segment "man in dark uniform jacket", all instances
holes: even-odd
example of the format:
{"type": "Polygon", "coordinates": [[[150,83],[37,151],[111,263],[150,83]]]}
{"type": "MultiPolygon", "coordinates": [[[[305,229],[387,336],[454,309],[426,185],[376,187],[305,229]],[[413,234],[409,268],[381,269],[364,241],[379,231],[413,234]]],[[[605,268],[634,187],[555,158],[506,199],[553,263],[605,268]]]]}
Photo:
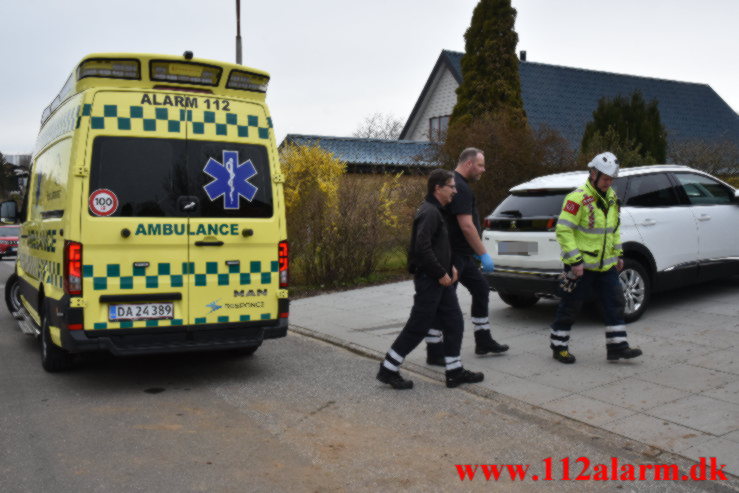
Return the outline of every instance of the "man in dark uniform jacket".
{"type": "Polygon", "coordinates": [[[463,325],[463,318],[456,294],[457,271],[453,264],[448,232],[443,209],[452,199],[456,191],[454,177],[451,171],[437,169],[430,173],[427,185],[427,196],[417,211],[414,219],[409,254],[409,269],[414,275],[415,297],[409,319],[392,345],[380,367],[376,379],[397,389],[411,389],[414,383],[401,377],[399,368],[405,358],[426,336],[428,329],[436,320],[444,337],[442,352],[445,362],[447,387],[455,387],[463,383],[481,382],[485,376],[481,373],[474,373],[462,368],[460,355],[463,325]]]}
{"type": "MultiPolygon", "coordinates": [[[[483,152],[476,148],[467,148],[461,153],[454,174],[457,192],[448,208],[449,216],[450,239],[453,252],[454,262],[459,274],[459,281],[472,295],[471,320],[474,327],[475,353],[479,355],[490,353],[502,353],[509,349],[508,345],[500,344],[492,338],[488,313],[490,287],[477,264],[475,257],[480,261],[484,272],[493,272],[494,264],[481,239],[481,226],[474,195],[469,185],[470,181],[478,181],[485,170],[485,161],[483,152]]],[[[442,335],[438,327],[429,326],[427,340],[427,364],[444,366],[442,335]]]]}

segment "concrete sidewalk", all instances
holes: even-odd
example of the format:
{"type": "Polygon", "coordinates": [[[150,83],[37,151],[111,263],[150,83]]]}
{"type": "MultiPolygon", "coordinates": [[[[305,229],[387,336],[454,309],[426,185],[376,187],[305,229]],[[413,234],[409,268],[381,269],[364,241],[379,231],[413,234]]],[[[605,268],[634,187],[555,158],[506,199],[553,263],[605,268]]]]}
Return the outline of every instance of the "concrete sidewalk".
{"type": "MultiPolygon", "coordinates": [[[[631,345],[641,347],[645,354],[637,359],[612,363],[606,362],[604,329],[598,318],[584,313],[573,329],[570,348],[577,358],[575,365],[563,365],[552,358],[548,340],[550,323],[556,306],[556,301],[543,300],[530,309],[518,310],[506,306],[495,293],[491,293],[491,318],[495,340],[511,345],[511,349],[503,355],[476,356],[469,317],[470,297],[462,286],[458,292],[465,316],[465,334],[462,351],[463,364],[470,370],[485,372],[485,381],[477,385],[541,408],[697,461],[701,457],[718,457],[728,472],[739,476],[739,277],[726,281],[656,296],[651,307],[642,319],[627,326],[631,345]]],[[[291,305],[291,329],[332,342],[380,360],[408,318],[412,302],[413,282],[407,281],[296,300],[291,305]]],[[[425,349],[423,344],[407,358],[404,368],[443,380],[443,369],[425,365],[425,349]]],[[[380,385],[372,375],[367,375],[367,385],[380,385]]]]}

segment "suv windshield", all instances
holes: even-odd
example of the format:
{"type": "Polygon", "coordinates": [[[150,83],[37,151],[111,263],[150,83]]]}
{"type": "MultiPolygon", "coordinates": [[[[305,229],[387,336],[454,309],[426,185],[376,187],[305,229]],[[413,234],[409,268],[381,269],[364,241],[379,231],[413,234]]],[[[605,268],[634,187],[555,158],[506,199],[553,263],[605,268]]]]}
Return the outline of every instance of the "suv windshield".
{"type": "Polygon", "coordinates": [[[118,200],[118,208],[111,216],[136,217],[271,217],[273,212],[271,180],[266,149],[259,145],[172,139],[156,139],[125,137],[99,137],[94,141],[90,180],[90,193],[103,189],[111,191],[118,200]]]}

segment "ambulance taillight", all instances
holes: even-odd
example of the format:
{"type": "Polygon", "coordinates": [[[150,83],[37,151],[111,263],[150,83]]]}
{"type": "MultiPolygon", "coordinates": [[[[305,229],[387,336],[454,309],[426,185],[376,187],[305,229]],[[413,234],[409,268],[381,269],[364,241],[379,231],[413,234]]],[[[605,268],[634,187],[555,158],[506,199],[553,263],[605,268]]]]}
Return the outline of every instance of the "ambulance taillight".
{"type": "Polygon", "coordinates": [[[279,278],[279,288],[287,288],[289,283],[288,271],[289,263],[289,249],[287,241],[281,241],[278,245],[279,278]]]}
{"type": "Polygon", "coordinates": [[[77,242],[69,241],[65,241],[64,248],[64,288],[66,293],[70,295],[76,295],[78,296],[82,294],[82,244],[77,242]]]}

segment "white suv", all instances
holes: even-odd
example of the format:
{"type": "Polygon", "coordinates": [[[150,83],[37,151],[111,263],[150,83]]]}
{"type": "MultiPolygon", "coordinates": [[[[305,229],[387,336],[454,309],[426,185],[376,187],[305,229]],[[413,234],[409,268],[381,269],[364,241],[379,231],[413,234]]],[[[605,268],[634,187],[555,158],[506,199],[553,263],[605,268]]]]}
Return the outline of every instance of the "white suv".
{"type": "MultiPolygon", "coordinates": [[[[621,238],[624,249],[625,267],[620,276],[626,301],[625,316],[627,323],[638,319],[646,310],[651,293],[739,273],[739,192],[729,185],[699,170],[677,165],[656,165],[622,169],[613,186],[621,202],[621,238]]],[[[540,177],[512,188],[509,195],[484,221],[483,242],[496,263],[495,271],[487,276],[492,289],[496,290],[505,303],[519,308],[533,305],[541,297],[556,296],[559,275],[563,270],[560,248],[555,236],[555,226],[566,194],[583,184],[588,176],[586,170],[540,177]]]]}

